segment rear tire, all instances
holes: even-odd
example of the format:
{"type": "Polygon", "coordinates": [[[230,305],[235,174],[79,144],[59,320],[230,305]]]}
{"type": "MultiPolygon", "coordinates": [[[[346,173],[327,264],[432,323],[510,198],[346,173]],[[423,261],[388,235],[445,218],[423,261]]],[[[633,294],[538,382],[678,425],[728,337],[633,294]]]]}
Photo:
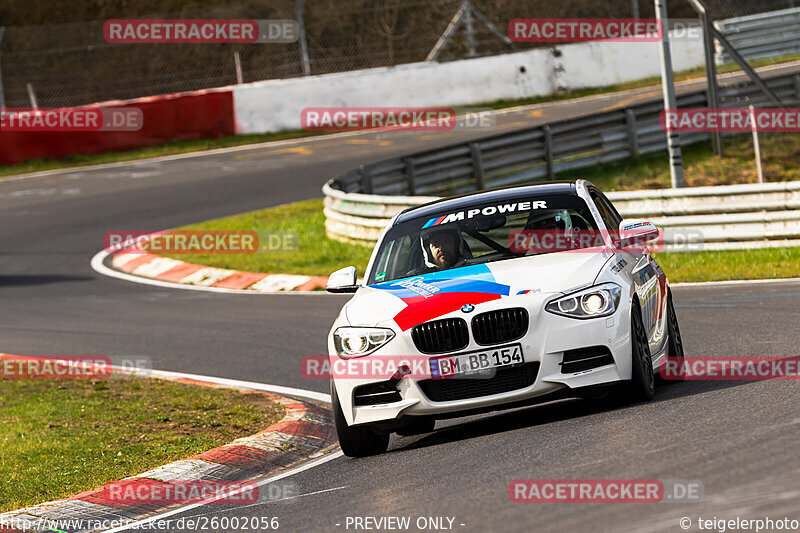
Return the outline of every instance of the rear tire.
{"type": "Polygon", "coordinates": [[[370,425],[349,426],[345,418],[335,388],[331,383],[331,400],[334,417],[334,423],[342,452],[348,457],[363,457],[380,454],[387,451],[390,437],[388,433],[384,434],[376,432],[370,425]]]}
{"type": "MultiPolygon", "coordinates": [[[[670,292],[669,291],[667,301],[667,330],[668,340],[667,357],[677,360],[679,369],[681,368],[685,359],[683,345],[679,327],[670,292]]],[[[663,366],[659,376],[659,383],[669,384],[684,381],[684,375],[680,372],[667,379],[663,377],[663,366]]]]}
{"type": "Polygon", "coordinates": [[[631,317],[631,329],[630,333],[632,358],[632,379],[624,385],[623,389],[627,400],[637,402],[650,401],[654,398],[655,380],[650,349],[639,305],[635,303],[632,308],[631,317]]]}

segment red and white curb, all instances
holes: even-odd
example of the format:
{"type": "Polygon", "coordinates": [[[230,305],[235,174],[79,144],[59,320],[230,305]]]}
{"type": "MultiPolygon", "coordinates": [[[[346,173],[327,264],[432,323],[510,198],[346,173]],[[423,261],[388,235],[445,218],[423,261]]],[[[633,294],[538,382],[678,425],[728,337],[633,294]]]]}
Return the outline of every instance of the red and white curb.
{"type": "MultiPolygon", "coordinates": [[[[133,248],[124,250],[112,248],[99,251],[91,260],[91,267],[97,272],[107,276],[134,282],[165,287],[190,289],[217,292],[257,294],[261,293],[306,292],[317,291],[326,287],[328,277],[284,274],[257,273],[209,267],[145,252],[140,249],[133,248]],[[110,266],[105,265],[110,256],[110,266]]],[[[163,234],[169,231],[160,231],[146,237],[163,234]]]]}
{"type": "MultiPolygon", "coordinates": [[[[305,461],[316,459],[320,462],[340,456],[335,449],[338,444],[330,410],[320,405],[289,398],[268,391],[268,389],[302,393],[300,395],[316,400],[325,399],[327,395],[306,391],[233,380],[162,371],[134,371],[114,369],[120,373],[126,373],[206,386],[236,388],[243,391],[263,393],[284,406],[286,413],[283,419],[254,435],[237,439],[231,443],[182,460],[176,461],[129,478],[122,481],[137,481],[136,486],[163,487],[164,483],[189,480],[266,483],[291,473],[294,467],[305,461]]],[[[212,502],[206,501],[190,505],[169,503],[133,503],[110,497],[114,482],[70,497],[0,514],[0,532],[22,532],[25,524],[30,524],[30,530],[55,530],[71,532],[99,531],[111,528],[79,527],[81,521],[85,524],[129,524],[212,502]]],[[[0,360],[5,358],[18,359],[27,357],[0,354],[0,360]]]]}
{"type": "Polygon", "coordinates": [[[254,273],[202,266],[153,254],[137,252],[139,253],[116,253],[111,260],[111,265],[117,270],[134,275],[169,282],[199,286],[263,292],[306,291],[325,288],[327,277],[280,274],[254,273]]]}

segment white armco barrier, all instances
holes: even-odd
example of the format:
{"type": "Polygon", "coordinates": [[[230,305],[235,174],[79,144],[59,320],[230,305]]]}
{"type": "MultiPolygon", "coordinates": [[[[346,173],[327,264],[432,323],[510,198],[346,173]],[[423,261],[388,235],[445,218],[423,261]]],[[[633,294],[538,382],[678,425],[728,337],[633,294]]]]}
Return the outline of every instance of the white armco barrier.
{"type": "MultiPolygon", "coordinates": [[[[800,246],[800,181],[776,183],[617,192],[607,194],[624,217],[648,218],[664,231],[664,251],[684,251],[717,250],[785,246],[800,246]]],[[[432,201],[438,198],[405,196],[401,197],[347,193],[333,189],[327,183],[323,188],[325,199],[326,232],[329,237],[342,241],[372,245],[395,214],[410,206],[432,201]]]]}
{"type": "MultiPolygon", "coordinates": [[[[290,79],[262,81],[233,87],[237,134],[247,134],[301,129],[301,110],[307,107],[408,107],[457,106],[551,94],[561,91],[611,85],[660,75],[658,42],[590,42],[561,45],[481,58],[467,59],[444,63],[419,63],[290,79]]],[[[673,65],[676,71],[692,69],[705,64],[701,39],[695,42],[679,41],[672,43],[673,65]]]]}

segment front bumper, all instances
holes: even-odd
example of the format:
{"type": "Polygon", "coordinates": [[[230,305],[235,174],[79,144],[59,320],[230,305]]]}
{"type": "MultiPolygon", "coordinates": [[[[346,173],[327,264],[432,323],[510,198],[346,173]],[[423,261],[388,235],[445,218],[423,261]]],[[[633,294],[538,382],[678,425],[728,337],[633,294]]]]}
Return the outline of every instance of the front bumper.
{"type": "MultiPolygon", "coordinates": [[[[609,317],[581,320],[560,316],[544,311],[544,306],[555,294],[538,294],[517,296],[478,305],[474,314],[513,307],[526,307],[530,318],[528,331],[521,339],[500,345],[520,343],[524,362],[531,368],[538,366],[531,384],[529,379],[520,387],[504,392],[446,401],[434,401],[426,392],[423,380],[407,377],[391,383],[399,393],[391,402],[368,405],[354,405],[354,390],[365,385],[386,382],[386,376],[374,378],[334,378],[334,382],[345,418],[350,425],[393,421],[406,416],[451,416],[460,411],[469,411],[515,403],[550,394],[565,388],[575,389],[630,379],[631,375],[631,360],[629,336],[630,322],[630,306],[624,297],[615,313],[609,317]],[[603,347],[614,360],[602,359],[603,365],[586,370],[564,373],[561,368],[565,353],[591,347],[603,347]]],[[[417,350],[411,338],[411,330],[401,331],[394,322],[385,322],[378,325],[393,329],[396,335],[394,339],[366,358],[401,354],[419,357],[437,358],[447,354],[425,356],[417,350]]],[[[453,353],[460,353],[490,348],[476,343],[471,332],[468,347],[453,353]]],[[[471,316],[457,311],[438,318],[461,317],[470,322],[471,316]]],[[[329,354],[335,358],[332,341],[329,339],[329,354]]]]}

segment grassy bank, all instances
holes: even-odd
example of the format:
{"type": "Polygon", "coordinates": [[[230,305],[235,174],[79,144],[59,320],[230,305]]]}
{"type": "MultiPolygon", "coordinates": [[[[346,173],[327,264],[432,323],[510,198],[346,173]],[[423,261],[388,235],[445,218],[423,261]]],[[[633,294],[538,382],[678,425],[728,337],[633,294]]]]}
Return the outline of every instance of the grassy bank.
{"type": "Polygon", "coordinates": [[[275,253],[197,255],[179,254],[166,255],[193,263],[253,272],[286,273],[312,275],[327,275],[341,266],[358,265],[359,272],[363,273],[370,256],[371,248],[339,242],[326,237],[322,199],[312,199],[187,226],[180,229],[196,230],[290,231],[297,235],[298,247],[296,251],[275,253]]]}
{"type": "Polygon", "coordinates": [[[170,462],[188,457],[262,430],[283,416],[284,409],[261,394],[245,394],[231,389],[218,389],[151,379],[110,378],[102,380],[0,380],[0,496],[0,512],[72,495],[170,462]]]}
{"type": "MultiPolygon", "coordinates": [[[[721,157],[714,155],[709,142],[700,142],[682,147],[684,175],[687,186],[729,185],[757,182],[757,170],[755,164],[752,137],[745,135],[724,138],[725,155],[721,157]]],[[[666,153],[660,152],[618,162],[560,173],[557,177],[561,179],[586,178],[605,191],[671,188],[669,167],[666,153]]],[[[765,182],[800,180],[800,167],[796,166],[800,155],[800,134],[772,134],[761,136],[760,143],[763,173],[765,182]]]]}
{"type": "Polygon", "coordinates": [[[671,282],[691,282],[787,278],[800,277],[800,247],[787,247],[729,251],[710,251],[695,253],[659,253],[654,256],[668,276],[671,282]]]}

